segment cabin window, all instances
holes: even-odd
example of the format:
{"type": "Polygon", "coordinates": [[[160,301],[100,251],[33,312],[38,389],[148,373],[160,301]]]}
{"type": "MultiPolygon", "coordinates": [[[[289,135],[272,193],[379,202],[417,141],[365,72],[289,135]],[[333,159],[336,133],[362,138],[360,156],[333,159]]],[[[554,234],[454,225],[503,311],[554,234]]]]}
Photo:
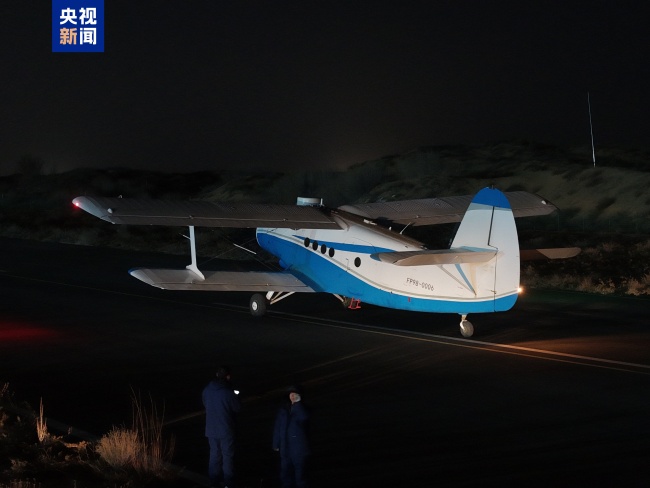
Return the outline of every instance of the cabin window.
{"type": "Polygon", "coordinates": [[[310,239],[307,237],[306,239],[305,237],[304,243],[305,247],[309,247],[310,243],[310,239]]]}
{"type": "Polygon", "coordinates": [[[356,257],[354,261],[354,263],[356,267],[360,267],[361,263],[361,259],[358,257],[356,257]]]}
{"type": "Polygon", "coordinates": [[[324,254],[325,254],[327,250],[327,246],[324,244],[322,244],[320,248],[321,253],[324,254]]]}
{"type": "Polygon", "coordinates": [[[329,248],[329,255],[330,257],[334,257],[335,252],[333,248],[329,248]]]}
{"type": "Polygon", "coordinates": [[[315,240],[312,244],[312,248],[313,250],[317,250],[318,248],[318,242],[316,241],[315,240]]]}

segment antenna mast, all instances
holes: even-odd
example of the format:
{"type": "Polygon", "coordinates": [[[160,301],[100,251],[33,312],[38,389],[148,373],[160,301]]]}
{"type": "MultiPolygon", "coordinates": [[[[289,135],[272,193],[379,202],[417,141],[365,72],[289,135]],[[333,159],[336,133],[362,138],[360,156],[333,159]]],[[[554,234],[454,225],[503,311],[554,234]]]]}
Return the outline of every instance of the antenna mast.
{"type": "Polygon", "coordinates": [[[589,116],[590,128],[591,138],[592,152],[592,156],[594,169],[596,165],[595,154],[594,142],[593,131],[592,119],[590,101],[590,94],[588,91],[588,104],[589,116]]]}

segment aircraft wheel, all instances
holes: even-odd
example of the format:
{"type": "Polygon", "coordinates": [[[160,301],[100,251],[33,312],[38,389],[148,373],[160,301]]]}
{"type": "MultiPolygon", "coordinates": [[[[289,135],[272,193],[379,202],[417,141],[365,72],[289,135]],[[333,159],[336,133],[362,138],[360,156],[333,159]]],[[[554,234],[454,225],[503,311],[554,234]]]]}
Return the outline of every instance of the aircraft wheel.
{"type": "Polygon", "coordinates": [[[474,332],[474,328],[472,323],[470,321],[466,320],[462,320],[460,323],[460,327],[461,335],[464,337],[468,338],[472,336],[474,332]]]}
{"type": "Polygon", "coordinates": [[[256,317],[260,317],[266,314],[267,304],[266,298],[260,294],[255,294],[251,297],[249,305],[251,314],[256,317]]]}

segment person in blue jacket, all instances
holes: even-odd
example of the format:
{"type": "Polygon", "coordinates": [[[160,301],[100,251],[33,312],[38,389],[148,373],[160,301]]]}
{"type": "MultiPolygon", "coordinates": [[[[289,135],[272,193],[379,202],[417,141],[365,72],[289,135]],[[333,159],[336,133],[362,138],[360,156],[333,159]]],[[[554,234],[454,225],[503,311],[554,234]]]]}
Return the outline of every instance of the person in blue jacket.
{"type": "Polygon", "coordinates": [[[300,388],[293,386],[288,391],[289,402],[278,410],[275,422],[273,440],[273,450],[279,451],[281,460],[280,475],[283,488],[306,488],[308,485],[306,477],[306,466],[310,451],[308,435],[309,413],[302,401],[300,388]]]}
{"type": "Polygon", "coordinates": [[[235,424],[237,415],[241,409],[240,401],[230,383],[231,376],[229,368],[225,366],[217,367],[216,378],[209,382],[202,392],[202,398],[206,413],[206,420],[205,435],[208,439],[210,447],[210,452],[208,470],[209,479],[211,487],[225,486],[231,488],[235,487],[234,458],[235,424]]]}

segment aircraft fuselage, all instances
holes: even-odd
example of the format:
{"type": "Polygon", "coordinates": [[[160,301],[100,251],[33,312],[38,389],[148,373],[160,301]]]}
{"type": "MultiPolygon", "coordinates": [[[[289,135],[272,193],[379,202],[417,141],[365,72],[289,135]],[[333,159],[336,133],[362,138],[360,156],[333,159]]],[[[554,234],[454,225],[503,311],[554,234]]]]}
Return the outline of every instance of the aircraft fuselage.
{"type": "Polygon", "coordinates": [[[419,266],[401,266],[380,261],[375,257],[379,253],[425,250],[423,244],[400,234],[351,216],[336,215],[342,230],[302,229],[274,229],[262,228],[257,230],[257,240],[263,248],[278,257],[281,266],[297,276],[316,291],[341,295],[379,306],[413,311],[458,313],[463,314],[509,310],[517,300],[517,294],[511,290],[500,295],[494,292],[494,283],[477,281],[477,266],[495,266],[489,263],[480,265],[458,264],[419,266]]]}

